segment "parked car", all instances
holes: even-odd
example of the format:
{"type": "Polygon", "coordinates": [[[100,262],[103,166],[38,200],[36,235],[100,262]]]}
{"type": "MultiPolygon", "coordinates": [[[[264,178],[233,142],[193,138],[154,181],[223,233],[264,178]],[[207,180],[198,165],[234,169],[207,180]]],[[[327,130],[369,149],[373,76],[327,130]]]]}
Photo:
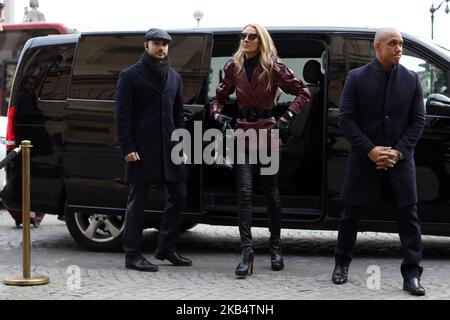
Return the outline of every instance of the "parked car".
{"type": "MultiPolygon", "coordinates": [[[[25,139],[32,140],[31,179],[31,210],[57,214],[65,213],[67,226],[73,238],[90,250],[111,250],[120,244],[129,186],[123,181],[124,162],[118,148],[114,118],[114,92],[119,72],[139,59],[143,52],[143,32],[103,32],[36,38],[28,41],[22,52],[14,79],[8,120],[16,128],[7,139],[17,143],[25,139]],[[25,84],[34,87],[24,103],[19,101],[25,84]]],[[[375,30],[348,28],[271,28],[271,32],[281,58],[297,76],[308,84],[314,94],[310,113],[298,115],[306,124],[301,131],[293,131],[281,159],[280,182],[283,210],[283,224],[284,228],[336,229],[341,208],[340,191],[349,145],[338,128],[339,99],[348,71],[367,63],[374,57],[373,41],[375,30]]],[[[416,150],[417,178],[420,216],[425,234],[450,235],[450,152],[450,108],[449,97],[450,52],[404,33],[404,54],[401,63],[419,74],[424,90],[427,112],[426,128],[416,150]]],[[[214,126],[207,107],[221,79],[223,66],[238,47],[238,29],[197,29],[193,30],[173,30],[170,51],[172,66],[182,75],[183,81],[186,127],[193,131],[194,121],[201,121],[203,131],[214,126]]],[[[227,169],[201,164],[189,165],[188,201],[183,218],[185,231],[197,223],[236,225],[236,193],[233,175],[227,169]]],[[[390,232],[396,230],[395,213],[387,201],[382,199],[378,205],[370,208],[360,225],[361,230],[390,232]]],[[[20,208],[21,165],[17,161],[7,166],[7,183],[1,195],[7,208],[20,208]]],[[[157,227],[163,210],[163,192],[155,185],[148,196],[146,207],[146,227],[157,227]]],[[[254,225],[266,226],[266,208],[260,184],[255,182],[254,205],[254,225]]],[[[282,93],[277,98],[274,116],[280,116],[294,97],[282,93]]],[[[231,97],[223,111],[234,118],[238,112],[235,97],[231,97]]]]}

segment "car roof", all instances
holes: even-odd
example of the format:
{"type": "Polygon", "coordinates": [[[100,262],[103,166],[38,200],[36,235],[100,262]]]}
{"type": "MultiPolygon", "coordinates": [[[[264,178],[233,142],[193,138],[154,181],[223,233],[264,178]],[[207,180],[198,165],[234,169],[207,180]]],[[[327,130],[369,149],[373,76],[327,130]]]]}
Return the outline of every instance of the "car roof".
{"type": "MultiPolygon", "coordinates": [[[[301,26],[279,27],[266,27],[273,34],[287,34],[292,33],[315,34],[348,34],[373,37],[377,30],[376,28],[360,27],[343,27],[307,26],[309,27],[301,26]]],[[[35,46],[70,43],[76,43],[80,37],[107,36],[142,36],[142,38],[147,31],[143,30],[141,31],[110,31],[88,32],[82,32],[79,34],[53,35],[49,36],[33,38],[33,43],[28,46],[35,46]]],[[[232,35],[240,32],[243,28],[231,27],[225,28],[200,28],[166,29],[170,33],[195,34],[210,33],[214,35],[232,35]]],[[[416,42],[427,48],[439,56],[444,57],[448,60],[449,56],[442,53],[428,43],[415,36],[402,32],[402,36],[407,40],[416,42]]]]}
{"type": "Polygon", "coordinates": [[[28,41],[27,46],[31,47],[40,46],[71,43],[77,43],[80,36],[80,34],[74,34],[54,35],[50,35],[32,38],[28,41]]]}
{"type": "MultiPolygon", "coordinates": [[[[376,28],[362,27],[337,27],[315,26],[296,26],[282,27],[275,26],[266,28],[271,34],[287,34],[292,33],[315,34],[349,34],[373,37],[378,29],[376,28]]],[[[210,33],[214,35],[220,35],[235,34],[241,31],[243,28],[233,27],[224,27],[220,28],[191,28],[165,29],[170,33],[182,33],[186,34],[205,33],[210,33]]],[[[85,37],[98,36],[130,36],[134,35],[137,36],[144,35],[147,31],[102,31],[98,32],[82,32],[81,36],[85,37]]],[[[401,32],[406,39],[412,39],[417,40],[417,38],[407,33],[401,32]]]]}
{"type": "MultiPolygon", "coordinates": [[[[308,33],[374,33],[378,30],[374,28],[339,27],[267,27],[268,31],[272,33],[295,33],[299,32],[308,33]]],[[[194,28],[166,29],[170,33],[201,33],[224,34],[234,34],[240,32],[243,28],[231,27],[224,28],[194,28]]],[[[146,31],[102,31],[100,32],[81,32],[82,36],[118,35],[136,35],[145,34],[146,31]]]]}
{"type": "MultiPolygon", "coordinates": [[[[348,27],[324,27],[320,26],[314,27],[293,27],[267,27],[268,31],[275,34],[280,33],[294,33],[325,34],[337,33],[369,35],[372,35],[378,30],[374,28],[348,27]]],[[[38,45],[55,44],[69,42],[76,42],[81,35],[81,37],[102,36],[138,36],[143,35],[147,32],[145,30],[141,31],[106,31],[82,32],[79,34],[57,35],[33,38],[37,41],[33,45],[38,45]]],[[[194,28],[172,29],[166,29],[170,33],[184,33],[188,34],[203,33],[210,33],[217,35],[235,34],[241,31],[243,28],[230,27],[225,28],[194,28]]],[[[418,39],[418,38],[402,32],[402,34],[408,38],[418,39]]]]}

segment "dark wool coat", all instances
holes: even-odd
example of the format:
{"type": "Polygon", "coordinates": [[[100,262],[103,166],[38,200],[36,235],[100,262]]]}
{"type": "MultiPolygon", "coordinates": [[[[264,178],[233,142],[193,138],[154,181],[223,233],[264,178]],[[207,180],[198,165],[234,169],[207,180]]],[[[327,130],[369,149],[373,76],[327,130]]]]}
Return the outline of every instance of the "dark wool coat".
{"type": "Polygon", "coordinates": [[[389,77],[382,69],[377,59],[373,59],[371,63],[350,72],[341,97],[339,122],[343,136],[347,138],[352,146],[348,157],[342,192],[342,199],[346,203],[363,206],[375,201],[381,190],[383,175],[387,174],[391,183],[396,204],[401,207],[417,203],[416,176],[415,172],[414,149],[422,133],[425,122],[425,113],[421,83],[417,74],[400,65],[396,65],[389,77]],[[406,159],[398,161],[394,167],[386,172],[376,169],[375,163],[370,160],[367,153],[376,146],[389,146],[400,151],[406,159]]]}
{"type": "Polygon", "coordinates": [[[175,70],[169,69],[165,86],[161,85],[156,74],[152,71],[150,57],[145,53],[140,61],[121,72],[118,81],[115,94],[115,106],[116,126],[119,145],[123,156],[133,152],[138,152],[141,160],[136,162],[127,162],[125,178],[128,183],[142,183],[168,181],[186,181],[186,170],[184,164],[176,165],[171,161],[171,148],[178,142],[171,142],[171,136],[173,131],[178,128],[184,128],[184,116],[182,96],[181,77],[175,70]]]}

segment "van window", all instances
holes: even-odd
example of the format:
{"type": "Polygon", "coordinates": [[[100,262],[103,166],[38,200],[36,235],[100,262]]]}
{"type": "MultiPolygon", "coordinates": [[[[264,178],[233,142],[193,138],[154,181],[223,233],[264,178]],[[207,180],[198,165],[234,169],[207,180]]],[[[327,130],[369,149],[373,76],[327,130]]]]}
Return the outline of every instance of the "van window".
{"type": "MultiPolygon", "coordinates": [[[[33,99],[39,98],[42,99],[57,99],[66,100],[70,75],[71,61],[73,60],[74,48],[73,43],[68,45],[48,46],[43,46],[31,49],[22,63],[21,68],[16,76],[14,86],[18,90],[22,92],[27,92],[33,95],[33,99]]],[[[16,98],[16,93],[13,93],[13,100],[16,98]]],[[[15,101],[11,102],[15,105],[15,101]]]]}
{"type": "Polygon", "coordinates": [[[64,100],[67,98],[68,94],[69,85],[73,59],[74,57],[74,47],[66,48],[68,47],[60,49],[59,53],[51,63],[48,72],[45,77],[41,91],[40,95],[40,99],[45,100],[64,100]]]}
{"type": "Polygon", "coordinates": [[[432,93],[437,93],[446,94],[449,92],[447,78],[447,72],[433,63],[421,56],[417,53],[408,48],[404,48],[401,60],[401,64],[407,68],[411,70],[416,72],[420,78],[423,89],[424,100],[432,93]]]}
{"type": "MultiPolygon", "coordinates": [[[[303,57],[299,58],[282,58],[281,61],[291,70],[292,70],[295,76],[306,84],[307,83],[303,76],[303,70],[306,63],[311,60],[317,60],[322,66],[322,59],[315,57],[303,57]]],[[[294,96],[285,93],[281,91],[277,98],[277,104],[288,104],[292,102],[295,98],[294,96]]]]}
{"type": "Polygon", "coordinates": [[[342,36],[333,36],[331,44],[331,56],[330,67],[329,80],[328,91],[330,107],[333,108],[338,108],[342,90],[345,83],[347,73],[346,68],[346,60],[345,49],[346,39],[342,36]]]}
{"type": "MultiPolygon", "coordinates": [[[[449,92],[448,85],[447,72],[420,54],[409,48],[407,42],[403,48],[402,58],[400,63],[407,68],[415,72],[419,75],[423,89],[424,98],[428,97],[429,94],[434,93],[439,93],[444,94],[449,92]]],[[[370,62],[375,55],[373,44],[373,40],[365,39],[351,39],[349,42],[349,70],[362,66],[370,62]]]]}
{"type": "MultiPolygon", "coordinates": [[[[275,34],[274,40],[278,45],[278,51],[281,61],[290,69],[291,69],[296,77],[306,83],[305,79],[303,77],[303,70],[306,63],[310,60],[317,60],[322,66],[322,59],[316,56],[310,57],[297,50],[296,52],[290,52],[291,48],[286,48],[286,45],[282,46],[282,42],[275,34]],[[303,55],[300,57],[297,55],[303,55]]],[[[211,100],[216,94],[216,90],[223,78],[223,68],[228,60],[232,59],[231,51],[228,56],[222,55],[226,51],[230,51],[229,48],[226,49],[222,48],[224,43],[229,39],[221,40],[225,42],[218,44],[217,45],[214,50],[213,55],[217,52],[218,56],[212,56],[211,61],[210,80],[208,90],[208,98],[211,100]]],[[[279,94],[277,96],[277,104],[287,104],[293,101],[295,97],[285,93],[280,90],[279,94]]],[[[235,101],[236,97],[235,91],[229,97],[229,101],[235,101]]],[[[317,55],[320,55],[322,48],[317,49],[317,55]]],[[[238,40],[233,39],[233,43],[236,44],[238,40]]],[[[310,43],[317,43],[315,40],[310,43]]],[[[229,47],[233,48],[231,45],[229,47]]]]}
{"type": "Polygon", "coordinates": [[[371,62],[371,61],[375,56],[375,52],[372,39],[351,39],[349,42],[349,70],[355,69],[365,65],[371,62]]]}
{"type": "Polygon", "coordinates": [[[143,42],[142,37],[134,36],[125,37],[113,36],[103,36],[99,37],[82,37],[80,38],[75,60],[71,86],[70,98],[105,100],[113,100],[115,85],[120,71],[136,62],[139,58],[143,51],[143,42]]]}
{"type": "MultiPolygon", "coordinates": [[[[71,98],[80,99],[113,100],[116,83],[120,72],[138,61],[144,52],[144,40],[142,35],[112,36],[88,36],[80,39],[75,61],[71,87],[71,98]]],[[[179,72],[183,80],[183,87],[184,103],[195,104],[203,104],[205,99],[207,85],[206,81],[209,70],[208,56],[206,47],[211,44],[205,41],[205,35],[173,35],[173,39],[169,46],[169,56],[172,68],[179,72]]]]}
{"type": "MultiPolygon", "coordinates": [[[[208,96],[211,100],[216,94],[216,90],[218,86],[223,78],[223,68],[225,64],[228,60],[232,59],[232,56],[222,57],[212,57],[211,61],[210,82],[209,81],[208,96]]],[[[306,63],[310,60],[317,60],[322,66],[322,62],[321,58],[313,57],[302,58],[286,58],[280,59],[286,66],[292,70],[296,77],[304,82],[303,73],[303,69],[306,63]]],[[[290,103],[295,97],[292,96],[281,91],[277,98],[277,103],[281,104],[286,103],[290,103]]],[[[229,97],[230,101],[236,100],[236,95],[234,91],[229,97]]]]}

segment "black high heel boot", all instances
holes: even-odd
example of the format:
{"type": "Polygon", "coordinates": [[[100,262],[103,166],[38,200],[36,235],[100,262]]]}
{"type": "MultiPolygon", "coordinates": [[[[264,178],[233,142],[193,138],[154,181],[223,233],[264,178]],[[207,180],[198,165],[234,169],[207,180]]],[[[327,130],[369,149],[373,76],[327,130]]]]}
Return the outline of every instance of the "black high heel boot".
{"type": "Polygon", "coordinates": [[[254,256],[253,249],[251,248],[244,248],[242,252],[242,260],[238,265],[235,271],[236,276],[241,277],[246,277],[252,274],[253,272],[253,266],[254,256]]]}
{"type": "Polygon", "coordinates": [[[278,239],[274,241],[271,241],[270,256],[271,254],[271,269],[275,271],[279,271],[283,269],[284,267],[284,262],[281,251],[281,243],[280,239],[278,239]]]}

